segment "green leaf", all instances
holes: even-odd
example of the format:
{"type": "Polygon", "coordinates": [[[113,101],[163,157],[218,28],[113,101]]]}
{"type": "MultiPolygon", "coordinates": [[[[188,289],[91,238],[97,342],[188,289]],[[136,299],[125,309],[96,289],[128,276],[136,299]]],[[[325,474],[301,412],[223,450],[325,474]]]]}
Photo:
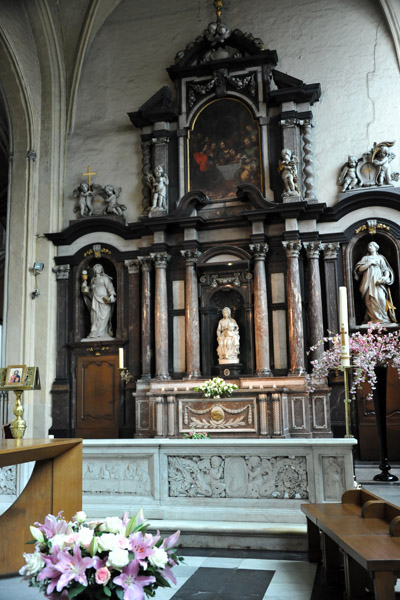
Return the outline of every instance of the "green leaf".
{"type": "Polygon", "coordinates": [[[77,596],[84,590],[87,589],[84,585],[78,583],[72,588],[68,589],[68,596],[69,600],[76,597],[77,596]]]}
{"type": "Polygon", "coordinates": [[[112,594],[110,589],[106,586],[104,586],[103,590],[105,595],[109,597],[111,597],[112,594]]]}

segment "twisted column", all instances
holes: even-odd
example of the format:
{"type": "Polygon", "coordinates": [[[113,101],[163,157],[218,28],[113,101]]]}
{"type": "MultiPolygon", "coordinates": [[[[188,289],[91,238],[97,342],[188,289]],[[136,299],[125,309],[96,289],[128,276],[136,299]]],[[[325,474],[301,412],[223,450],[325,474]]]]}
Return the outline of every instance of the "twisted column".
{"type": "Polygon", "coordinates": [[[142,269],[142,302],[141,325],[141,358],[142,372],[141,377],[145,379],[151,378],[151,365],[153,352],[152,348],[151,339],[152,315],[151,314],[151,290],[150,273],[152,266],[152,261],[150,256],[145,256],[138,259],[142,269]]]}
{"type": "Polygon", "coordinates": [[[272,376],[270,368],[270,355],[268,314],[267,289],[265,267],[265,258],[268,251],[268,244],[252,244],[249,246],[254,258],[254,317],[255,339],[256,367],[256,375],[261,376],[272,376]]]}
{"type": "Polygon", "coordinates": [[[168,368],[168,312],[167,289],[167,284],[166,271],[168,262],[171,256],[164,252],[150,254],[155,264],[155,356],[156,370],[155,377],[160,380],[170,379],[168,368]]]}
{"type": "Polygon", "coordinates": [[[304,196],[305,200],[316,201],[314,185],[314,160],[313,162],[314,155],[312,141],[312,121],[309,119],[303,122],[302,132],[303,144],[303,164],[304,162],[303,172],[305,176],[304,182],[305,192],[304,196]]]}
{"type": "Polygon", "coordinates": [[[286,250],[287,262],[287,273],[286,278],[287,284],[288,320],[288,324],[290,355],[290,368],[289,375],[296,376],[305,374],[304,355],[304,335],[303,326],[302,303],[300,279],[299,266],[299,256],[302,245],[299,240],[281,242],[286,250]]]}
{"type": "MultiPolygon", "coordinates": [[[[307,257],[310,262],[309,295],[310,333],[310,338],[311,346],[316,345],[318,341],[322,339],[324,334],[322,306],[322,298],[321,283],[319,265],[319,257],[322,246],[321,241],[313,241],[311,242],[305,242],[304,246],[306,250],[307,257]]],[[[311,358],[314,360],[321,357],[324,349],[322,344],[312,354],[311,358]]]]}

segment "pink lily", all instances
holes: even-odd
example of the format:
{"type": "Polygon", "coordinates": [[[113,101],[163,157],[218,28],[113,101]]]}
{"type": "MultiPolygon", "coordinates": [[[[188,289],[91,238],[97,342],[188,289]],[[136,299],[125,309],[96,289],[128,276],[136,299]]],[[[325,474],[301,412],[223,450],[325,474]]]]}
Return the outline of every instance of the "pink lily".
{"type": "Polygon", "coordinates": [[[88,557],[82,558],[81,551],[79,545],[76,545],[72,554],[67,551],[60,551],[58,554],[58,563],[54,566],[61,574],[56,587],[57,591],[59,592],[68,585],[69,581],[76,581],[87,587],[88,582],[85,571],[94,566],[95,562],[92,558],[88,557]]]}
{"type": "Polygon", "coordinates": [[[112,580],[115,584],[121,586],[124,590],[123,600],[145,600],[145,595],[143,589],[145,586],[155,582],[156,580],[154,576],[138,576],[139,567],[140,567],[139,561],[135,559],[130,562],[127,566],[123,568],[122,573],[112,580]]]}
{"type": "Polygon", "coordinates": [[[164,550],[168,550],[176,546],[178,542],[180,535],[180,529],[173,534],[167,538],[166,537],[160,547],[164,549],[164,550]]]}
{"type": "Polygon", "coordinates": [[[55,589],[59,579],[61,575],[59,571],[55,566],[58,562],[58,554],[60,550],[58,546],[54,546],[50,555],[46,555],[42,554],[41,555],[46,565],[37,575],[37,581],[41,581],[45,579],[50,579],[46,590],[47,594],[51,594],[55,589]]]}
{"type": "Polygon", "coordinates": [[[39,528],[45,535],[49,540],[57,534],[65,534],[71,532],[71,528],[69,524],[62,518],[62,511],[60,511],[57,516],[49,514],[45,517],[45,521],[43,525],[38,522],[35,522],[35,526],[39,528]]]}
{"type": "Polygon", "coordinates": [[[145,570],[147,566],[146,558],[154,553],[153,547],[159,539],[159,533],[157,536],[153,536],[150,534],[145,534],[144,536],[142,532],[137,532],[129,536],[129,544],[128,549],[135,553],[135,558],[145,570]]]}

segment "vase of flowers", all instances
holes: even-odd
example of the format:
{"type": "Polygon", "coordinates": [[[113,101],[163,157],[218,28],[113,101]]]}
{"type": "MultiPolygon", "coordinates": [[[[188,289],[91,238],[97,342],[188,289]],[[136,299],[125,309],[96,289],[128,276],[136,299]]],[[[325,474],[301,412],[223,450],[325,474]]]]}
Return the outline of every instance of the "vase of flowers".
{"type": "Polygon", "coordinates": [[[194,391],[198,391],[202,392],[205,398],[214,398],[218,399],[224,397],[230,397],[234,390],[238,389],[238,385],[226,382],[223,378],[216,377],[215,378],[208,380],[203,384],[197,387],[193,387],[194,391]]]}
{"type": "Polygon", "coordinates": [[[69,523],[63,519],[61,512],[57,516],[47,515],[43,524],[37,522],[30,528],[34,539],[35,549],[34,553],[24,553],[25,565],[20,569],[20,573],[29,585],[38,587],[45,593],[45,597],[54,600],[71,600],[75,597],[79,600],[143,600],[147,597],[154,597],[157,587],[170,587],[169,581],[176,583],[172,568],[182,560],[175,548],[179,538],[180,531],[163,540],[159,533],[153,535],[147,532],[148,525],[144,519],[143,511],[139,510],[136,516],[130,519],[126,512],[122,518],[110,517],[100,521],[87,521],[84,511],[78,512],[69,523]]]}
{"type": "MultiPolygon", "coordinates": [[[[370,385],[367,399],[373,400],[374,404],[377,426],[380,455],[380,465],[381,473],[375,476],[373,480],[386,481],[396,481],[397,477],[389,473],[390,467],[387,456],[386,421],[386,384],[387,368],[390,364],[396,368],[400,378],[400,331],[389,331],[377,323],[370,323],[366,333],[356,332],[349,335],[349,345],[351,360],[352,383],[350,389],[350,396],[354,398],[358,389],[366,382],[370,385]]],[[[317,360],[310,361],[313,369],[306,379],[307,386],[309,391],[314,391],[319,383],[328,376],[331,371],[338,371],[341,367],[341,352],[340,335],[336,334],[319,341],[317,345],[309,349],[311,353],[328,341],[330,345],[317,360]]]]}

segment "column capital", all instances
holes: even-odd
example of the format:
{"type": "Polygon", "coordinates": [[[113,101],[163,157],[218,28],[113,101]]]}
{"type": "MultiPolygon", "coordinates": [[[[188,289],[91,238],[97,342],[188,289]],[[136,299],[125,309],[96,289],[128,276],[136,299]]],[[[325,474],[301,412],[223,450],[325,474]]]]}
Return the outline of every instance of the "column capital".
{"type": "Polygon", "coordinates": [[[324,259],[327,260],[336,260],[338,255],[338,251],[340,246],[339,242],[332,242],[328,243],[324,243],[323,245],[324,259]]]}
{"type": "Polygon", "coordinates": [[[65,279],[69,279],[70,272],[70,268],[71,268],[69,264],[64,264],[66,265],[60,265],[55,267],[54,266],[52,270],[56,275],[56,279],[58,280],[65,279]]]}
{"type": "Polygon", "coordinates": [[[166,268],[168,263],[171,258],[171,256],[166,252],[161,252],[157,253],[151,253],[150,255],[151,257],[154,262],[156,269],[159,268],[166,268]]]}
{"type": "Polygon", "coordinates": [[[138,259],[133,259],[131,260],[125,260],[124,263],[128,271],[129,275],[136,274],[140,273],[139,272],[140,267],[140,263],[138,259]]]}
{"type": "Polygon", "coordinates": [[[302,247],[302,244],[300,240],[292,240],[288,241],[283,241],[282,244],[286,252],[287,257],[290,258],[298,258],[302,247]]]}
{"type": "Polygon", "coordinates": [[[321,242],[317,240],[315,241],[304,242],[303,245],[306,251],[307,257],[309,259],[318,259],[323,246],[321,242]]]}
{"type": "Polygon", "coordinates": [[[195,265],[197,261],[201,254],[202,253],[198,250],[189,249],[187,250],[181,250],[181,255],[185,258],[186,264],[187,266],[191,266],[195,265]]]}
{"type": "Polygon", "coordinates": [[[269,247],[267,243],[258,243],[254,244],[250,244],[249,247],[250,251],[253,255],[256,261],[257,260],[265,260],[267,252],[268,254],[269,248],[269,247]]]}
{"type": "Polygon", "coordinates": [[[152,261],[153,263],[151,256],[139,256],[138,259],[138,261],[142,269],[142,271],[148,272],[151,270],[152,266],[152,261]]]}

